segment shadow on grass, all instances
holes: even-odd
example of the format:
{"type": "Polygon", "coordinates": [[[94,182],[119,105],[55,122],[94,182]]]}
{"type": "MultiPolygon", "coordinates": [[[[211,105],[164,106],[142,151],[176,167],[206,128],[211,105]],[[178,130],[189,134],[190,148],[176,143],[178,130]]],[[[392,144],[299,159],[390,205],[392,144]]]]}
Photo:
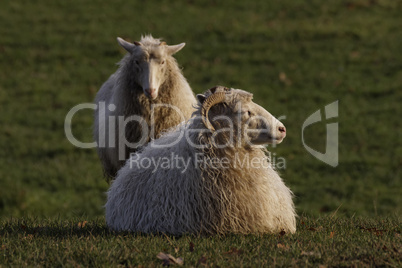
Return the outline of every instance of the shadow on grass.
{"type": "MultiPolygon", "coordinates": [[[[30,218],[22,218],[18,219],[12,218],[1,222],[0,220],[0,237],[6,235],[11,236],[15,235],[16,236],[20,235],[25,236],[33,235],[37,236],[59,238],[86,237],[111,237],[118,236],[135,238],[144,237],[148,237],[174,239],[179,239],[182,237],[206,238],[211,236],[200,234],[189,234],[178,236],[157,232],[149,234],[139,232],[121,231],[114,231],[109,229],[103,220],[85,221],[87,220],[54,220],[46,219],[48,220],[41,219],[41,220],[30,218]]],[[[217,237],[221,237],[221,235],[214,235],[217,237]]]]}

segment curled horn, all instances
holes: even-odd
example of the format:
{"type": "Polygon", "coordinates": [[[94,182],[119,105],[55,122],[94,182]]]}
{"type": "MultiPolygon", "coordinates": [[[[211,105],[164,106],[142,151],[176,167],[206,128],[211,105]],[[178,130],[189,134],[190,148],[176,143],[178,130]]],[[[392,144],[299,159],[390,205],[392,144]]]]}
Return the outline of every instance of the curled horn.
{"type": "Polygon", "coordinates": [[[225,96],[227,92],[229,89],[228,88],[224,88],[225,91],[215,92],[218,87],[214,87],[209,90],[214,93],[212,94],[203,102],[201,112],[202,116],[202,120],[205,126],[209,129],[213,131],[215,130],[215,129],[210,122],[208,118],[208,113],[210,108],[216,104],[223,102],[225,100],[225,96]]]}

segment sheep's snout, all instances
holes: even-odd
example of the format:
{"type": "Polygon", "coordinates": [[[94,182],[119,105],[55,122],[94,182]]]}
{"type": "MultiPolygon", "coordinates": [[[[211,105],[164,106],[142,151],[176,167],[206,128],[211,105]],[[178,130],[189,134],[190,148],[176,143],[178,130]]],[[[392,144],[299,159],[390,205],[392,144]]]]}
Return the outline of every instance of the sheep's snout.
{"type": "Polygon", "coordinates": [[[155,99],[157,98],[158,94],[156,89],[152,88],[149,88],[144,90],[144,94],[149,98],[154,100],[155,99]]]}
{"type": "Polygon", "coordinates": [[[286,127],[282,125],[283,126],[279,126],[278,129],[279,133],[281,133],[282,137],[282,139],[286,137],[286,127]]]}
{"type": "Polygon", "coordinates": [[[272,137],[272,142],[277,144],[281,143],[286,136],[286,127],[280,121],[276,120],[274,121],[276,121],[273,126],[272,137]]]}

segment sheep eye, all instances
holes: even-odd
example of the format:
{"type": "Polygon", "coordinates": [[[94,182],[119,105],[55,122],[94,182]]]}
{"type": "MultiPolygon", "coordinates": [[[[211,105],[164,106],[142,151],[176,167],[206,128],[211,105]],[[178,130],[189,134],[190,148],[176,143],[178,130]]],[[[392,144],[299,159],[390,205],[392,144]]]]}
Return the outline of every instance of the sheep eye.
{"type": "Polygon", "coordinates": [[[248,111],[248,116],[252,117],[251,116],[251,112],[249,111],[248,111]]]}
{"type": "Polygon", "coordinates": [[[162,60],[161,62],[162,66],[165,62],[165,60],[162,60]]]}
{"type": "Polygon", "coordinates": [[[134,62],[138,65],[139,65],[139,61],[137,60],[134,62]]]}

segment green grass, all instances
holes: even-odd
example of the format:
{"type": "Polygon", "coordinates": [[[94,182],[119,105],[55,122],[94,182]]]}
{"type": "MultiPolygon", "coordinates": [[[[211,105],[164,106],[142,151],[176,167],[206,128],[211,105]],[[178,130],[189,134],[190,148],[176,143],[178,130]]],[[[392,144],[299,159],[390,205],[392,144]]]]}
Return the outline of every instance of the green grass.
{"type": "MultiPolygon", "coordinates": [[[[389,257],[378,257],[383,265],[393,265],[391,251],[365,251],[367,247],[376,248],[375,241],[388,237],[354,229],[360,222],[379,225],[381,229],[389,228],[387,217],[400,217],[402,213],[401,189],[402,143],[401,134],[402,72],[402,31],[401,24],[402,2],[393,0],[307,1],[296,0],[240,2],[232,0],[220,1],[102,1],[58,1],[42,0],[38,1],[0,1],[0,217],[4,222],[0,239],[6,241],[7,251],[1,251],[1,257],[7,264],[35,260],[39,263],[46,250],[58,251],[57,242],[65,241],[65,254],[53,255],[60,264],[64,258],[79,263],[141,263],[158,262],[154,255],[163,249],[158,243],[168,246],[163,238],[132,235],[116,236],[107,232],[103,225],[103,206],[108,185],[103,177],[95,150],[75,148],[64,135],[64,119],[70,108],[81,103],[92,102],[99,87],[116,69],[116,64],[124,53],[115,40],[117,36],[137,41],[141,34],[151,33],[156,37],[162,37],[170,44],[186,42],[186,47],[175,55],[194,91],[199,93],[217,84],[244,89],[254,93],[254,100],[277,117],[285,115],[284,123],[288,131],[287,139],[272,151],[286,160],[286,169],[279,170],[287,185],[293,190],[298,214],[306,216],[311,225],[333,225],[337,234],[351,234],[351,247],[342,241],[335,247],[340,254],[327,256],[324,249],[318,256],[302,256],[300,251],[313,252],[315,243],[328,236],[329,226],[324,229],[327,233],[305,231],[299,221],[299,234],[284,238],[290,250],[284,253],[276,247],[277,236],[235,236],[195,240],[203,248],[196,254],[184,251],[190,237],[177,240],[186,264],[195,265],[202,254],[206,254],[209,263],[220,265],[236,265],[236,260],[243,260],[245,266],[258,265],[252,257],[264,252],[258,260],[292,266],[292,258],[299,265],[303,262],[332,264],[332,257],[337,265],[354,265],[352,255],[356,253],[370,265],[378,264],[369,260],[370,254],[384,254],[389,257]],[[339,122],[339,165],[335,168],[322,163],[307,152],[301,141],[301,129],[304,121],[315,111],[339,99],[339,118],[329,122],[339,122]],[[16,242],[28,245],[32,242],[22,238],[32,233],[17,229],[23,217],[28,217],[27,224],[55,227],[33,234],[32,239],[38,247],[24,255],[16,242]],[[152,250],[136,260],[130,246],[119,248],[120,243],[141,243],[142,239],[150,241],[143,246],[152,250]],[[247,253],[241,256],[212,255],[214,251],[226,252],[232,247],[241,248],[242,243],[253,245],[245,249],[247,253]],[[75,230],[77,217],[90,221],[86,230],[75,230]],[[321,221],[336,211],[339,219],[321,221]],[[13,248],[23,256],[10,257],[9,252],[13,248]],[[295,246],[297,239],[303,240],[303,248],[295,246]],[[68,247],[67,243],[78,243],[78,248],[68,247]],[[67,237],[71,228],[71,240],[67,237]]],[[[79,140],[92,142],[92,110],[83,110],[73,117],[73,133],[79,140]]],[[[307,145],[321,151],[325,150],[325,121],[311,126],[305,132],[307,145]]],[[[325,243],[325,249],[332,250],[329,238],[325,243]]],[[[350,239],[344,236],[335,236],[335,239],[350,239]]]]}
{"type": "Polygon", "coordinates": [[[183,259],[185,267],[207,266],[222,267],[251,267],[272,266],[299,267],[324,265],[337,267],[344,266],[364,267],[369,266],[398,267],[402,266],[401,243],[401,220],[388,218],[378,219],[342,219],[334,217],[326,217],[312,218],[303,216],[298,219],[298,232],[294,235],[234,235],[207,237],[192,235],[177,237],[163,235],[145,235],[133,233],[115,233],[108,230],[101,219],[85,222],[83,218],[76,218],[68,220],[50,220],[31,218],[10,219],[2,222],[0,232],[0,263],[16,267],[29,266],[46,266],[50,267],[73,266],[93,267],[110,266],[161,266],[165,263],[156,256],[161,252],[183,259]]]}

